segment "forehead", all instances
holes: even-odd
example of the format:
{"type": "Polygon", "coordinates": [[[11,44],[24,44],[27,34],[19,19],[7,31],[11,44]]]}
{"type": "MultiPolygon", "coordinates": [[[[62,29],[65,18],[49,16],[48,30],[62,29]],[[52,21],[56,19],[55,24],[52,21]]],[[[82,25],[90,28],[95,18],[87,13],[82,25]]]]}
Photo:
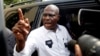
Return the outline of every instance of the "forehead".
{"type": "Polygon", "coordinates": [[[46,6],[48,7],[44,8],[44,12],[42,13],[57,13],[57,8],[53,6],[46,6]]]}
{"type": "Polygon", "coordinates": [[[43,14],[56,14],[56,10],[49,8],[46,9],[45,8],[43,14]]]}

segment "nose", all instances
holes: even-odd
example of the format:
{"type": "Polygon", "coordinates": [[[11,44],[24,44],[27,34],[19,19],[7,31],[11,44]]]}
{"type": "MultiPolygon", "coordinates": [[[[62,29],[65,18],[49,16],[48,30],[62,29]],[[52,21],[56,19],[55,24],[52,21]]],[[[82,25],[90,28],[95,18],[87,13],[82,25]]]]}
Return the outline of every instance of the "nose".
{"type": "Polygon", "coordinates": [[[50,16],[48,15],[44,17],[46,18],[45,19],[49,20],[50,18],[50,16]]]}

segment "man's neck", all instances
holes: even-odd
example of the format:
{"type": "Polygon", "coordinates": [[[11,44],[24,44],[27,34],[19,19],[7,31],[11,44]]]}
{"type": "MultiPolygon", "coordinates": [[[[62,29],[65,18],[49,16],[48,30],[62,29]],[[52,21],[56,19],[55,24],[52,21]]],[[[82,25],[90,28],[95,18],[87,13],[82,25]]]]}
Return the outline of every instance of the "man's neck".
{"type": "Polygon", "coordinates": [[[54,26],[56,27],[48,28],[44,27],[48,30],[52,30],[50,31],[56,32],[58,26],[54,26]]]}

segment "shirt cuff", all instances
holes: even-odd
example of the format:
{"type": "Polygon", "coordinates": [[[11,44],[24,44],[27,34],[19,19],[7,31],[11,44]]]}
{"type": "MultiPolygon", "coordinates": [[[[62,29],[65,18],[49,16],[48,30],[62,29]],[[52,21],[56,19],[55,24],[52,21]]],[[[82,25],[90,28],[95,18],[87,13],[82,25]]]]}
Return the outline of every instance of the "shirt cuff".
{"type": "Polygon", "coordinates": [[[14,51],[13,55],[16,56],[20,56],[24,55],[24,50],[23,50],[19,52],[16,51],[16,45],[15,43],[14,51]]]}

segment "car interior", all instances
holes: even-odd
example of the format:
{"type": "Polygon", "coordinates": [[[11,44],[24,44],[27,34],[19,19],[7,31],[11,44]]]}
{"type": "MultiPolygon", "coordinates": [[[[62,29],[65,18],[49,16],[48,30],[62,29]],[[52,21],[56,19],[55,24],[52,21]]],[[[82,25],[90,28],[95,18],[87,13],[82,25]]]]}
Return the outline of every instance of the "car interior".
{"type": "Polygon", "coordinates": [[[100,24],[99,20],[100,16],[100,10],[92,9],[83,9],[83,8],[79,10],[78,15],[78,24],[83,28],[84,28],[83,34],[79,37],[78,42],[79,46],[80,45],[83,55],[84,56],[100,56],[100,52],[99,54],[100,50],[100,32],[99,34],[100,30],[100,25],[98,24],[100,24]],[[91,52],[94,51],[96,52],[91,52]]]}
{"type": "Polygon", "coordinates": [[[99,37],[100,34],[99,35],[100,30],[100,29],[99,25],[100,27],[99,23],[100,24],[99,20],[100,16],[100,10],[92,9],[80,9],[78,15],[79,13],[78,18],[78,22],[81,27],[84,28],[85,31],[90,31],[88,32],[92,34],[90,35],[93,35],[98,38],[100,38],[100,35],[99,37]]]}

